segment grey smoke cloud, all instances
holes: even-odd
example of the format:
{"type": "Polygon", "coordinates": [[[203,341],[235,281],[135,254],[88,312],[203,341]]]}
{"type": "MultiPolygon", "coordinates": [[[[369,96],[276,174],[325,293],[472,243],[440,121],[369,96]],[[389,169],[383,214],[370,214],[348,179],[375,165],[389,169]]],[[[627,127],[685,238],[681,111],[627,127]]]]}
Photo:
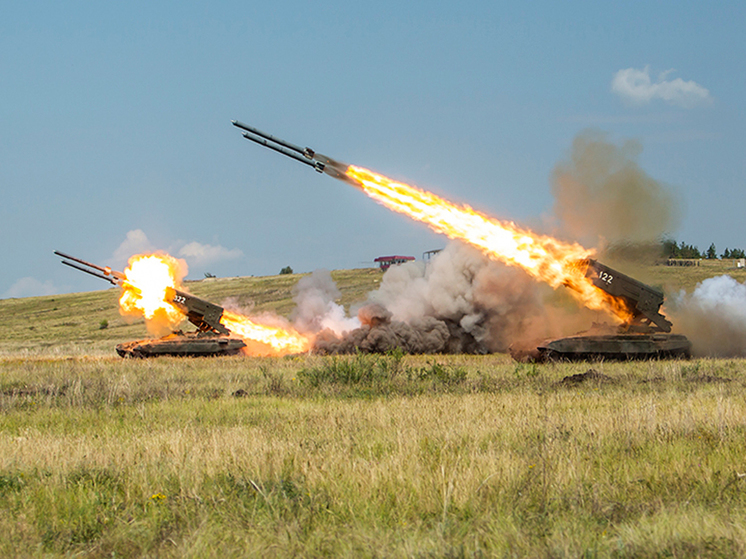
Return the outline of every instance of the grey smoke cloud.
{"type": "Polygon", "coordinates": [[[291,321],[298,330],[305,333],[316,333],[327,329],[338,336],[361,326],[360,321],[354,317],[350,318],[346,316],[344,307],[335,302],[341,295],[328,270],[318,269],[308,276],[301,278],[294,288],[293,297],[296,306],[290,316],[291,321]]]}
{"type": "MultiPolygon", "coordinates": [[[[324,353],[347,353],[355,351],[383,352],[399,347],[410,353],[482,353],[508,350],[509,346],[517,342],[577,331],[579,317],[589,318],[573,304],[569,313],[547,304],[546,298],[557,296],[551,289],[530,279],[523,271],[492,261],[475,248],[453,241],[427,265],[422,262],[413,262],[390,268],[383,276],[379,289],[370,293],[356,313],[360,326],[342,333],[335,333],[328,328],[318,330],[314,350],[324,353]]],[[[323,305],[316,305],[317,309],[329,309],[323,305]]],[[[322,324],[323,320],[314,319],[316,324],[322,324]]]]}

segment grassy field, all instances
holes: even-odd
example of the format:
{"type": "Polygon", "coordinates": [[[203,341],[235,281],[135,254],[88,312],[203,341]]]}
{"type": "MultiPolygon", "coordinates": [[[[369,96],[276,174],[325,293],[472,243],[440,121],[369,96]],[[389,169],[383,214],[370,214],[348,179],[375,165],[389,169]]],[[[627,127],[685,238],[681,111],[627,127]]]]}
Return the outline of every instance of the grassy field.
{"type": "MultiPolygon", "coordinates": [[[[116,311],[116,290],[0,302],[0,317],[5,327],[0,360],[0,556],[173,557],[294,556],[431,557],[740,557],[746,555],[746,367],[741,360],[703,360],[630,363],[516,364],[506,356],[381,356],[122,360],[112,355],[114,343],[144,336],[143,324],[125,325],[116,311]]],[[[188,289],[217,303],[228,296],[285,314],[292,308],[290,292],[298,276],[197,281],[188,289]]],[[[345,305],[359,299],[381,279],[375,270],[334,272],[345,305]]],[[[703,270],[649,270],[662,276],[661,284],[691,290],[703,270]]]]}

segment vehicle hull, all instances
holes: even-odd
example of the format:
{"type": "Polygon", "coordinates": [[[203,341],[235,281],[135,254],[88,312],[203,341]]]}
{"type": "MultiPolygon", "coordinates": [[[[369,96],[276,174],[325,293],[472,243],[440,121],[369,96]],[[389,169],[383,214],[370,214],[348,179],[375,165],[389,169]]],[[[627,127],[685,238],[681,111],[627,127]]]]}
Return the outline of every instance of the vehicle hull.
{"type": "Polygon", "coordinates": [[[115,351],[122,357],[135,357],[139,358],[165,356],[178,356],[189,357],[234,355],[239,354],[246,345],[242,339],[218,334],[197,332],[195,333],[175,333],[159,339],[151,339],[139,340],[118,344],[115,351]]]}
{"type": "Polygon", "coordinates": [[[558,361],[596,361],[605,360],[614,361],[687,358],[691,357],[691,343],[684,335],[661,333],[631,333],[627,334],[582,334],[561,338],[546,340],[527,350],[517,350],[511,347],[511,354],[516,360],[537,362],[558,361]]]}

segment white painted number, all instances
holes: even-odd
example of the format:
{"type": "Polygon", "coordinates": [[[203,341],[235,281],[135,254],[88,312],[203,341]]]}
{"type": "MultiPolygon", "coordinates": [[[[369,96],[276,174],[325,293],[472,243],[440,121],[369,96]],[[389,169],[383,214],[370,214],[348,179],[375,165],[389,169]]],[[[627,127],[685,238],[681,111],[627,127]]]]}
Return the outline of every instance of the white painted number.
{"type": "Polygon", "coordinates": [[[600,272],[599,275],[599,279],[604,282],[608,284],[611,284],[613,279],[613,275],[609,274],[606,272],[600,272]]]}

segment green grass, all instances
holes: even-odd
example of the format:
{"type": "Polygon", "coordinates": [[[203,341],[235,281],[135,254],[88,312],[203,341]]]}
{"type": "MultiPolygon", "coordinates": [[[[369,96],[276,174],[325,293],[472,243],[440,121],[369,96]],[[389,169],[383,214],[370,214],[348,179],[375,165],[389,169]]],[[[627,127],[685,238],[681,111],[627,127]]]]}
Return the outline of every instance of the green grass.
{"type": "Polygon", "coordinates": [[[164,556],[459,556],[608,557],[741,556],[746,550],[746,485],[743,441],[746,434],[745,369],[742,361],[667,362],[593,365],[609,378],[566,388],[561,379],[588,370],[588,364],[518,365],[503,356],[418,357],[380,356],[132,360],[80,358],[2,359],[0,390],[0,534],[0,555],[164,556]],[[349,372],[335,376],[344,361],[349,372]],[[303,376],[316,369],[314,381],[303,376]]]}

